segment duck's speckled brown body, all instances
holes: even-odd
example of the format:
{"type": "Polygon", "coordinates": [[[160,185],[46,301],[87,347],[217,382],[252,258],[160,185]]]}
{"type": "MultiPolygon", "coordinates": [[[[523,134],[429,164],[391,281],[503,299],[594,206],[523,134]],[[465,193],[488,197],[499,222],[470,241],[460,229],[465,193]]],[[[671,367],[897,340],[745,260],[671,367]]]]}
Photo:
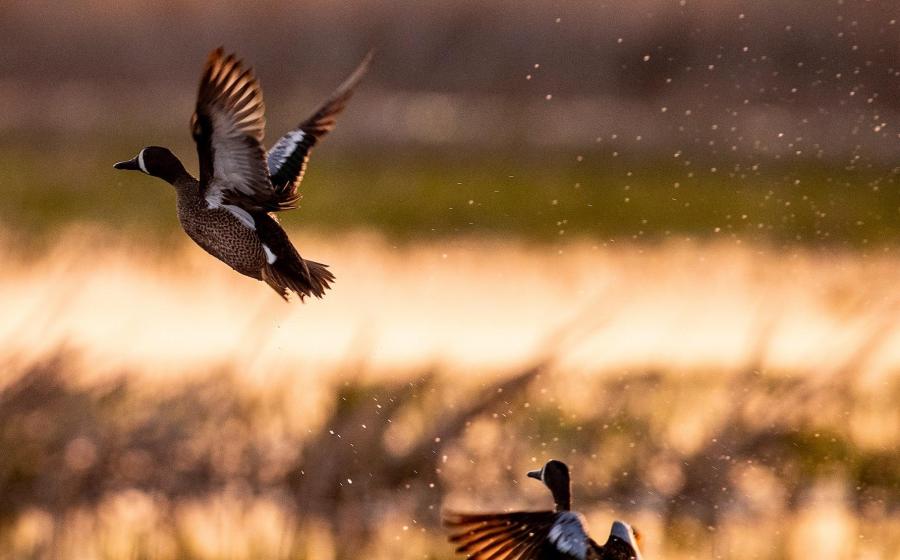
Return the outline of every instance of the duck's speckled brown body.
{"type": "Polygon", "coordinates": [[[189,237],[210,254],[228,265],[239,273],[261,280],[266,258],[262,244],[255,230],[247,227],[234,214],[223,207],[210,208],[205,200],[199,196],[199,184],[195,179],[175,184],[177,195],[177,215],[182,227],[189,237]]]}

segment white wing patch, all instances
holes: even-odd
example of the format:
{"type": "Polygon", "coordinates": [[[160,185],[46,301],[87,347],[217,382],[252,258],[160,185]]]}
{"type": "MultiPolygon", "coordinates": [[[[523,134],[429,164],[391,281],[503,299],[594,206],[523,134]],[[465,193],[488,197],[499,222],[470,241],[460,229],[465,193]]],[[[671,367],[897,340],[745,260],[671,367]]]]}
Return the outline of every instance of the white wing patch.
{"type": "Polygon", "coordinates": [[[223,193],[221,189],[216,188],[210,190],[205,198],[209,209],[221,208],[225,209],[239,220],[243,225],[252,230],[256,229],[255,221],[251,214],[245,209],[235,205],[227,204],[223,204],[223,193]]]}
{"type": "Polygon", "coordinates": [[[270,175],[275,175],[296,148],[301,143],[305,136],[303,131],[298,129],[289,132],[279,139],[269,152],[268,157],[268,170],[270,175]]]}
{"type": "Polygon", "coordinates": [[[588,546],[588,537],[583,527],[580,515],[574,512],[566,511],[558,514],[556,519],[550,530],[548,537],[550,541],[561,553],[585,560],[587,556],[588,546]]]}
{"type": "Polygon", "coordinates": [[[250,213],[238,206],[225,204],[221,206],[237,218],[240,222],[251,230],[255,230],[255,221],[250,213]]]}
{"type": "Polygon", "coordinates": [[[205,198],[207,202],[209,208],[213,209],[221,206],[223,201],[223,194],[221,189],[217,188],[210,188],[205,198]]]}
{"type": "Polygon", "coordinates": [[[265,253],[267,263],[271,265],[278,260],[276,256],[266,244],[262,244],[263,249],[265,253]]]}

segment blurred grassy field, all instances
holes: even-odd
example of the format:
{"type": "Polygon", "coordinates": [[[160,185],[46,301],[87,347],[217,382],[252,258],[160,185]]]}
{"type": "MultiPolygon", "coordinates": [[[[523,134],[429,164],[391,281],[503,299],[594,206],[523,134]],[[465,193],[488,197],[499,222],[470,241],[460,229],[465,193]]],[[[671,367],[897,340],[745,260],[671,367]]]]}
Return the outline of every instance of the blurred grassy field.
{"type": "Polygon", "coordinates": [[[900,225],[897,6],[895,0],[760,3],[743,0],[552,2],[548,0],[437,1],[99,2],[60,7],[54,2],[13,2],[0,9],[0,259],[0,560],[247,560],[452,559],[439,519],[441,509],[537,509],[551,506],[546,490],[523,474],[553,456],[573,465],[576,504],[601,542],[612,519],[622,518],[641,529],[646,560],[711,558],[851,560],[900,558],[900,225]],[[177,226],[172,189],[157,180],[111,168],[149,144],[169,146],[195,171],[195,152],[187,125],[204,56],[219,44],[238,52],[257,71],[266,95],[269,142],[313,110],[372,47],[376,60],[334,132],[315,150],[303,186],[302,209],[281,216],[303,256],[331,264],[338,281],[323,301],[286,304],[261,283],[238,275],[191,244],[177,226]]]}
{"type": "Polygon", "coordinates": [[[78,226],[60,231],[55,243],[38,253],[14,231],[5,235],[0,297],[6,320],[0,326],[0,494],[0,558],[320,559],[420,557],[450,560],[452,553],[438,524],[441,507],[484,510],[549,507],[549,496],[523,472],[554,456],[574,465],[576,505],[599,537],[614,518],[625,518],[643,530],[646,558],[895,558],[900,549],[899,323],[896,292],[900,269],[894,257],[724,241],[602,246],[583,241],[551,246],[511,240],[461,239],[398,244],[375,235],[315,234],[308,229],[292,231],[303,252],[332,264],[339,281],[324,301],[287,305],[258,282],[240,277],[183,240],[159,245],[106,229],[78,226]]]}
{"type": "MultiPolygon", "coordinates": [[[[524,471],[554,456],[574,465],[576,504],[599,537],[614,518],[626,518],[644,533],[645,558],[893,558],[900,553],[900,416],[897,238],[900,218],[896,168],[734,159],[727,164],[621,155],[601,142],[592,150],[500,151],[409,148],[365,153],[340,144],[317,150],[304,184],[302,208],[283,217],[303,255],[330,263],[339,280],[324,301],[286,305],[261,284],[237,275],[189,243],[178,228],[171,189],[156,179],[113,171],[111,162],[131,156],[143,140],[102,136],[11,141],[0,146],[2,246],[0,356],[0,485],[0,558],[285,559],[338,560],[359,556],[451,559],[438,518],[442,507],[486,510],[547,507],[547,495],[523,478],[524,471]]],[[[172,133],[147,135],[171,146],[193,167],[193,147],[172,133]]]]}
{"type": "MultiPolygon", "coordinates": [[[[776,160],[688,162],[674,156],[666,159],[613,156],[614,149],[599,145],[593,150],[524,151],[517,153],[411,148],[386,152],[328,148],[317,149],[302,188],[302,210],[283,214],[284,223],[327,232],[374,229],[397,241],[446,238],[462,235],[510,237],[553,243],[585,237],[599,243],[690,238],[879,249],[896,244],[900,236],[900,191],[897,187],[897,169],[873,165],[839,166],[818,161],[782,163],[776,160]]],[[[0,209],[0,218],[8,227],[41,237],[71,223],[94,222],[110,227],[167,235],[177,232],[172,190],[160,181],[112,170],[112,162],[130,157],[148,140],[98,142],[93,138],[67,139],[44,141],[40,147],[26,142],[0,144],[0,193],[6,202],[0,209]],[[76,155],[69,150],[72,141],[81,145],[76,155]]],[[[196,167],[194,147],[175,137],[171,143],[190,169],[196,167]]]]}

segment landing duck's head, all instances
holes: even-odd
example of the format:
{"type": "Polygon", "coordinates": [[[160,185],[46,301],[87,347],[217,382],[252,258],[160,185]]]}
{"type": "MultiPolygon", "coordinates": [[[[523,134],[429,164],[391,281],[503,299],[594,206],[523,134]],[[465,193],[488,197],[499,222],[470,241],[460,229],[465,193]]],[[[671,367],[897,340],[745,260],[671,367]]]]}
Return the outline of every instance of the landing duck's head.
{"type": "Polygon", "coordinates": [[[114,164],[114,169],[140,171],[148,175],[160,178],[171,183],[186,173],[185,169],[178,158],[167,148],[155,146],[150,146],[142,149],[134,159],[119,162],[114,164]]]}
{"type": "Polygon", "coordinates": [[[569,471],[566,464],[557,460],[550,460],[540,469],[529,471],[526,476],[542,481],[548,486],[563,484],[568,485],[569,481],[569,471]]]}
{"type": "Polygon", "coordinates": [[[557,460],[550,460],[540,469],[527,472],[527,476],[541,481],[550,489],[559,510],[565,510],[569,509],[570,501],[570,485],[569,470],[566,464],[557,460]]]}

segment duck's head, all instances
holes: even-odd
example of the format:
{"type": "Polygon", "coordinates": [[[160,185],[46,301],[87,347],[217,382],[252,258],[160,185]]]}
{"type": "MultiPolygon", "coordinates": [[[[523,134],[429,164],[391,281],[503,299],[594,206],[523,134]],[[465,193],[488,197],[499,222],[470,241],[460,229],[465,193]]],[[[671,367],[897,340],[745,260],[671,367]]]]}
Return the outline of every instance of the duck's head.
{"type": "Polygon", "coordinates": [[[569,470],[566,464],[557,460],[550,460],[540,469],[527,472],[527,476],[541,481],[550,489],[558,511],[568,510],[570,507],[570,483],[569,470]]]}
{"type": "Polygon", "coordinates": [[[160,178],[170,183],[174,182],[187,174],[180,160],[167,148],[156,146],[150,146],[142,149],[133,159],[119,162],[114,164],[114,169],[140,171],[148,175],[160,178]]]}

